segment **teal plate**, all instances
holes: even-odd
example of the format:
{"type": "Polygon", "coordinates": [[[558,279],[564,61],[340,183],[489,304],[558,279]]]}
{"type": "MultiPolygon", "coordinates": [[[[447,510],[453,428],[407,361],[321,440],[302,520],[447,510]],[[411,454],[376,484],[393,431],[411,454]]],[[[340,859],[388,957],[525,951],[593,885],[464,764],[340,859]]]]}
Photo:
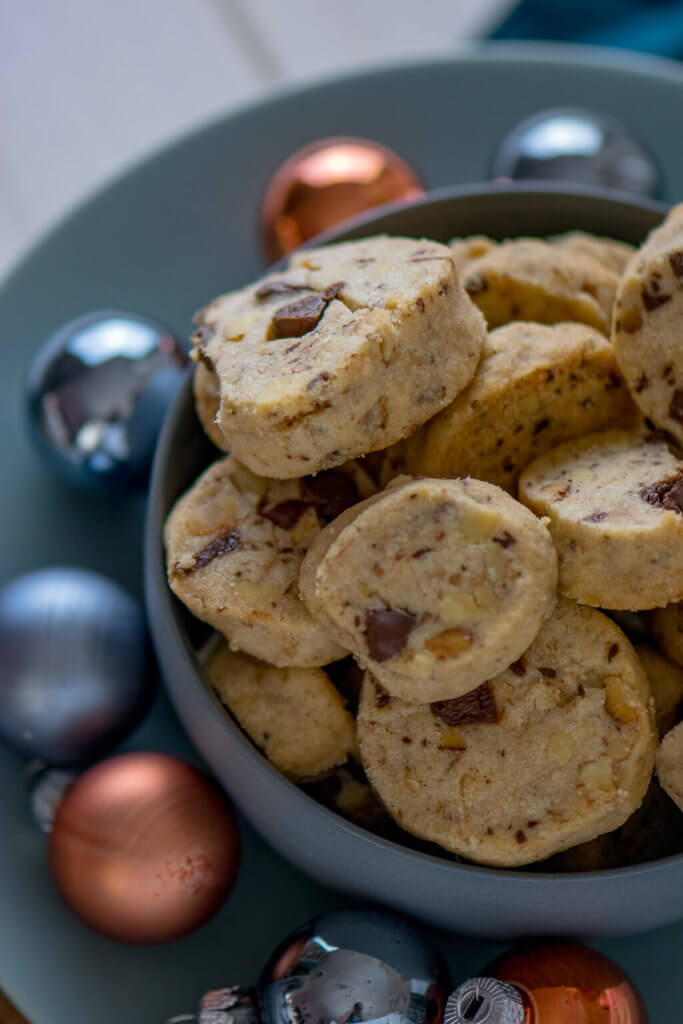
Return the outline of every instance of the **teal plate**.
{"type": "MultiPolygon", "coordinates": [[[[362,135],[385,143],[411,162],[431,188],[486,179],[494,146],[513,123],[542,107],[573,104],[600,109],[621,118],[656,156],[665,174],[665,201],[683,196],[683,71],[677,65],[600,50],[500,44],[460,53],[452,59],[390,66],[288,91],[198,130],[127,173],[77,210],[30,253],[0,289],[0,343],[2,351],[0,434],[3,438],[2,580],[42,565],[71,564],[103,571],[141,596],[143,497],[102,504],[72,491],[50,476],[29,446],[21,416],[22,381],[32,355],[50,330],[79,313],[98,308],[123,308],[159,317],[184,338],[192,312],[215,294],[246,281],[262,268],[258,227],[259,203],[274,168],[299,145],[332,134],[362,135]]],[[[4,747],[0,751],[0,985],[33,1024],[162,1024],[166,1017],[195,1009],[199,995],[209,987],[254,980],[267,954],[282,936],[309,916],[343,902],[340,896],[311,882],[284,861],[244,824],[244,858],[237,886],[223,910],[196,934],[162,947],[143,948],[119,945],[88,931],[63,906],[48,876],[45,837],[33,826],[27,808],[23,762],[4,747]]],[[[683,924],[644,935],[594,943],[621,963],[641,988],[653,1022],[678,1021],[683,997],[683,924]]],[[[164,750],[197,759],[162,694],[147,720],[126,745],[131,748],[164,750]]],[[[475,971],[502,947],[450,937],[444,940],[455,980],[475,971]]]]}

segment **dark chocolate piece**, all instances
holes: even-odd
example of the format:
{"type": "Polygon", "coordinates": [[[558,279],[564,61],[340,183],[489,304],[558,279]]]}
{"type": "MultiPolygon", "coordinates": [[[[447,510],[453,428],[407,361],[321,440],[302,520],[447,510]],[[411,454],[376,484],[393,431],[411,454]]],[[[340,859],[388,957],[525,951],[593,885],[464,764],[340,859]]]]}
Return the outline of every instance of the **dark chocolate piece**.
{"type": "Polygon", "coordinates": [[[194,556],[194,562],[189,568],[175,569],[185,575],[189,575],[195,571],[206,566],[216,558],[239,549],[241,545],[241,538],[238,530],[233,530],[226,534],[217,538],[202,549],[194,556]]]}
{"type": "Polygon", "coordinates": [[[349,475],[339,470],[332,469],[304,479],[302,487],[303,498],[310,504],[315,506],[320,517],[324,519],[331,520],[359,501],[360,497],[355,483],[349,475]]]}
{"type": "Polygon", "coordinates": [[[641,489],[640,496],[645,502],[657,507],[683,514],[683,470],[675,476],[641,489]]]}
{"type": "Polygon", "coordinates": [[[273,315],[271,324],[273,335],[272,340],[295,337],[300,337],[314,329],[319,322],[327,306],[327,301],[318,294],[307,296],[278,308],[273,315]]]}
{"type": "Polygon", "coordinates": [[[279,503],[273,506],[260,507],[259,512],[261,516],[271,521],[277,526],[284,529],[291,529],[296,525],[303,514],[312,504],[306,500],[290,499],[279,503]]]}
{"type": "Polygon", "coordinates": [[[489,683],[485,682],[475,689],[457,698],[442,701],[432,702],[429,707],[433,715],[451,726],[480,723],[494,723],[498,721],[498,713],[494,696],[489,683]]]}
{"type": "Polygon", "coordinates": [[[365,631],[370,657],[377,662],[382,662],[392,657],[401,651],[406,645],[408,637],[417,622],[417,616],[413,612],[397,609],[373,609],[366,614],[366,627],[365,631]]]}

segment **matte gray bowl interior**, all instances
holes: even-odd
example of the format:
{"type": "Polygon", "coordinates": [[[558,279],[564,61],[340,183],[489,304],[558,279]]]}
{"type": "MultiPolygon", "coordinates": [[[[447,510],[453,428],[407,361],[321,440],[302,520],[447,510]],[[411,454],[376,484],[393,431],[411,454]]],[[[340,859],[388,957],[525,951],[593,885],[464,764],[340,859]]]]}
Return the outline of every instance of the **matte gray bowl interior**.
{"type": "MultiPolygon", "coordinates": [[[[150,624],[162,672],[173,703],[191,738],[242,812],[266,840],[301,869],[325,884],[390,905],[442,928],[492,938],[506,938],[522,934],[609,935],[648,929],[683,918],[683,855],[618,870],[569,874],[496,870],[462,864],[389,841],[352,824],[321,805],[280,775],[242,733],[201,679],[193,651],[208,629],[194,619],[167,588],[162,542],[163,524],[173,502],[218,454],[201,429],[195,416],[189,376],[168,414],[156,454],[148,508],[145,551],[146,600],[150,624]]],[[[500,238],[525,234],[544,235],[578,228],[637,244],[661,220],[664,208],[658,204],[586,191],[569,193],[550,188],[482,186],[441,192],[410,206],[397,206],[326,235],[324,240],[356,238],[380,232],[447,240],[454,236],[481,233],[500,238]]]]}

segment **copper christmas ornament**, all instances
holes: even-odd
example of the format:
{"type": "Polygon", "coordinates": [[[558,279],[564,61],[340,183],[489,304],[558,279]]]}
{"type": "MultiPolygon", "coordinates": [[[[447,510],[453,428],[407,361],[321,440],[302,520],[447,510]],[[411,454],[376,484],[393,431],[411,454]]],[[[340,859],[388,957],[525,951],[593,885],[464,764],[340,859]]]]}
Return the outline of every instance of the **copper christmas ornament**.
{"type": "Polygon", "coordinates": [[[219,909],[234,884],[241,848],[233,814],[217,789],[195,768],[175,758],[159,753],[131,753],[108,759],[85,772],[67,792],[57,810],[49,842],[49,860],[52,874],[67,904],[89,926],[113,938],[130,942],[148,943],[172,940],[198,927],[219,909]]]}
{"type": "Polygon", "coordinates": [[[525,945],[503,955],[485,968],[482,977],[468,979],[448,998],[443,1024],[478,1024],[485,1021],[489,1024],[647,1024],[647,1013],[639,995],[625,974],[615,963],[596,951],[573,943],[557,942],[541,945],[525,945]]]}
{"type": "Polygon", "coordinates": [[[276,171],[267,190],[262,209],[262,221],[265,250],[269,261],[274,261],[312,237],[350,217],[357,215],[376,206],[393,201],[415,199],[425,193],[416,174],[404,160],[383,145],[366,139],[338,137],[317,141],[297,151],[276,171]]]}

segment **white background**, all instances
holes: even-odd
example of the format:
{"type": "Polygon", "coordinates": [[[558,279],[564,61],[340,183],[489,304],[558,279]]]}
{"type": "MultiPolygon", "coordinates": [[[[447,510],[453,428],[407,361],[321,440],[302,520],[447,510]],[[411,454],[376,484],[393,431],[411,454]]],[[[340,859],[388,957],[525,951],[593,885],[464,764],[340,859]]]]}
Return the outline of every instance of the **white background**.
{"type": "Polygon", "coordinates": [[[512,0],[0,0],[0,277],[40,233],[93,188],[182,131],[286,83],[403,56],[437,54],[456,48],[459,42],[485,34],[512,5],[512,0]]]}

